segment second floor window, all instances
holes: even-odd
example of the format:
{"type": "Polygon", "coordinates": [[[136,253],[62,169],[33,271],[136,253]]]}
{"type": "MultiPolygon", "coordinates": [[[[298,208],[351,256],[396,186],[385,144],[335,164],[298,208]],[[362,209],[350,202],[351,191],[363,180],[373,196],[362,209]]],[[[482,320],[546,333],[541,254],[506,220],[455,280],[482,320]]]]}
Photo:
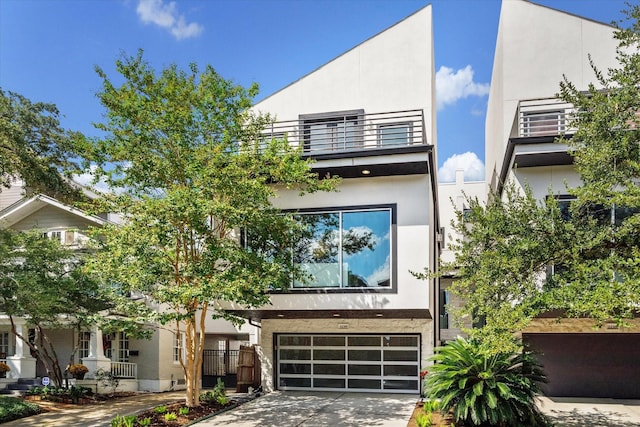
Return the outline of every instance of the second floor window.
{"type": "Polygon", "coordinates": [[[341,210],[300,214],[299,219],[305,226],[305,233],[295,244],[293,250],[293,259],[306,276],[306,280],[294,281],[293,288],[387,288],[391,286],[391,274],[392,212],[390,208],[354,210],[341,210]]]}

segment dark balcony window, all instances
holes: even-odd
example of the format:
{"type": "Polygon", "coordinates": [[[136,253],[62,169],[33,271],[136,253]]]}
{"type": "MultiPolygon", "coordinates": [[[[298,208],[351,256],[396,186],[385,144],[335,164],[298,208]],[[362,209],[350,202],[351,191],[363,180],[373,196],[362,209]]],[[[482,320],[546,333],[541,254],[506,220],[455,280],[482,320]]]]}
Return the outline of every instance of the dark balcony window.
{"type": "Polygon", "coordinates": [[[525,112],[522,117],[522,136],[528,137],[531,136],[558,135],[564,132],[566,128],[565,113],[562,109],[555,111],[547,111],[525,112]]]}
{"type": "Polygon", "coordinates": [[[313,115],[300,115],[304,148],[304,152],[327,152],[352,149],[361,148],[363,144],[363,110],[313,115]]]}

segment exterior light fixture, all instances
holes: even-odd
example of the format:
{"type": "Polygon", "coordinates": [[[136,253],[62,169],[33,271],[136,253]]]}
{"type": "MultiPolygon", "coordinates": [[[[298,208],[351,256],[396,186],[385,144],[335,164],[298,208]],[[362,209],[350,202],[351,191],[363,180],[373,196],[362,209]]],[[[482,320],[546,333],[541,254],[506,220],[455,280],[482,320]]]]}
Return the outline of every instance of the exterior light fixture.
{"type": "Polygon", "coordinates": [[[371,171],[367,169],[364,169],[360,172],[364,175],[368,175],[372,172],[371,171]]]}
{"type": "Polygon", "coordinates": [[[333,317],[339,317],[342,316],[338,313],[335,313],[334,312],[333,317]]]}

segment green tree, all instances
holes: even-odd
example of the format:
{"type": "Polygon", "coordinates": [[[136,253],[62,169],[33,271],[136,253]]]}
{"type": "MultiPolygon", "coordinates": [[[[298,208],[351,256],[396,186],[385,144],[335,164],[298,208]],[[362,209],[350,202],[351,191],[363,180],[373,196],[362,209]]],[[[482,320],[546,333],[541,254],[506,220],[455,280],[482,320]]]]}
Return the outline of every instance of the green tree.
{"type": "Polygon", "coordinates": [[[568,317],[592,318],[595,326],[612,321],[622,324],[635,316],[640,295],[640,167],[640,47],[640,7],[633,5],[627,13],[632,23],[626,28],[619,27],[616,32],[618,68],[602,71],[592,62],[597,81],[584,93],[565,78],[560,84],[560,98],[574,105],[576,112],[567,127],[576,130],[573,135],[560,138],[558,142],[567,143],[575,160],[575,168],[583,183],[578,187],[565,190],[575,197],[568,209],[562,208],[551,192],[545,200],[536,200],[528,189],[521,191],[507,184],[501,194],[491,194],[486,205],[474,200],[466,200],[471,208],[467,213],[458,212],[454,229],[463,237],[456,243],[457,257],[454,262],[441,267],[441,271],[457,271],[452,289],[468,302],[459,314],[484,318],[486,326],[470,333],[497,349],[507,345],[512,334],[523,329],[533,317],[552,310],[568,317]]]}
{"type": "Polygon", "coordinates": [[[109,136],[88,147],[99,173],[111,186],[120,188],[119,193],[105,198],[101,206],[108,211],[121,213],[125,219],[124,225],[102,228],[104,246],[94,261],[94,267],[105,277],[126,289],[142,292],[159,306],[162,322],[175,322],[176,328],[185,332],[186,363],[182,363],[187,388],[186,405],[198,406],[206,319],[208,315],[228,316],[218,303],[222,301],[255,308],[269,302],[269,289],[288,287],[296,273],[290,250],[296,230],[302,231],[292,214],[282,213],[271,205],[278,188],[297,188],[301,193],[333,189],[336,181],[332,178],[320,179],[310,168],[310,161],[302,159],[299,151],[290,147],[286,140],[273,139],[262,131],[272,118],[253,114],[250,109],[257,85],[246,89],[222,78],[209,65],[201,72],[193,63],[186,72],[173,64],[157,73],[143,58],[141,50],[137,55],[116,60],[116,67],[124,82],[115,86],[102,69],[96,68],[104,83],[98,98],[106,108],[106,122],[97,126],[109,136]]]}
{"type": "MultiPolygon", "coordinates": [[[[42,362],[49,376],[57,387],[63,387],[65,364],[58,357],[55,340],[50,339],[49,331],[58,329],[79,330],[97,325],[106,331],[115,330],[127,330],[130,334],[141,336],[145,335],[144,324],[135,321],[144,317],[145,307],[126,298],[112,287],[105,286],[83,271],[85,255],[63,246],[57,241],[44,237],[41,231],[19,232],[7,229],[0,229],[0,310],[9,317],[13,333],[28,346],[34,356],[42,362]],[[31,337],[16,332],[15,318],[25,318],[29,327],[35,329],[35,336],[31,337]]],[[[70,363],[74,356],[77,346],[70,356],[70,363]]]]}
{"type": "Polygon", "coordinates": [[[70,183],[71,173],[78,170],[76,162],[76,143],[82,136],[78,133],[64,130],[59,123],[60,114],[55,105],[41,102],[33,102],[16,93],[3,91],[0,87],[0,192],[2,187],[9,188],[12,184],[12,179],[18,177],[23,179],[28,189],[35,193],[44,193],[64,201],[78,197],[78,192],[70,183]]]}

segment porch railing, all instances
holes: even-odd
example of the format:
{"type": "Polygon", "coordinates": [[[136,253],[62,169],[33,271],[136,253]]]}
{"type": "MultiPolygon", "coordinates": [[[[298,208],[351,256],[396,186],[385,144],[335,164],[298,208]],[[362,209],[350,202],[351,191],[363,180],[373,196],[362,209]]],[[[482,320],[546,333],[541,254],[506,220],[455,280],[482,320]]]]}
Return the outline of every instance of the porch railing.
{"type": "Polygon", "coordinates": [[[274,122],[270,127],[263,132],[263,137],[265,141],[271,138],[286,138],[291,146],[303,148],[303,154],[311,156],[340,152],[372,150],[390,148],[398,148],[415,145],[427,144],[427,137],[424,119],[424,114],[422,110],[407,110],[401,111],[366,114],[360,111],[314,115],[305,115],[296,120],[274,122]]]}
{"type": "Polygon", "coordinates": [[[128,378],[137,379],[137,363],[119,362],[115,362],[111,361],[111,373],[114,377],[121,378],[128,378]]]}
{"type": "Polygon", "coordinates": [[[524,100],[519,103],[517,119],[518,118],[517,137],[524,137],[549,136],[574,133],[575,129],[570,127],[570,122],[575,112],[573,105],[556,98],[545,98],[543,99],[524,100]]]}

